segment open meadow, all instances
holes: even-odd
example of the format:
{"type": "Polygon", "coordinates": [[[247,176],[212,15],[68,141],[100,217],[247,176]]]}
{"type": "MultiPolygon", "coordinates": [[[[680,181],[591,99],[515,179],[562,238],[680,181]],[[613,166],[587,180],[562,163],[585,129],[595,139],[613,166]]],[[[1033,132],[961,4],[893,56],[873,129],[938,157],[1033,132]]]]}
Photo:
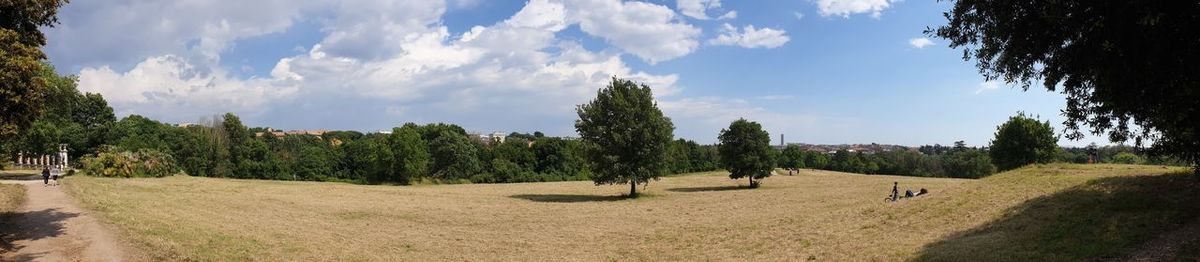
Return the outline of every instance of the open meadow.
{"type": "Polygon", "coordinates": [[[642,198],[628,200],[619,195],[629,188],[620,186],[595,186],[589,182],[407,186],[370,186],[335,183],[215,179],[180,176],[142,179],[71,177],[66,182],[68,193],[118,231],[138,258],[152,260],[474,260],[968,260],[1082,260],[1124,258],[1143,249],[1144,244],[1194,222],[1200,212],[1200,196],[1193,194],[1198,182],[1178,169],[1154,166],[1053,164],[1028,167],[977,180],[862,175],[808,170],[794,176],[777,175],[764,180],[761,189],[744,189],[720,172],[665,178],[650,184],[642,198]],[[927,188],[932,194],[891,204],[883,201],[895,180],[904,188],[927,188]]]}

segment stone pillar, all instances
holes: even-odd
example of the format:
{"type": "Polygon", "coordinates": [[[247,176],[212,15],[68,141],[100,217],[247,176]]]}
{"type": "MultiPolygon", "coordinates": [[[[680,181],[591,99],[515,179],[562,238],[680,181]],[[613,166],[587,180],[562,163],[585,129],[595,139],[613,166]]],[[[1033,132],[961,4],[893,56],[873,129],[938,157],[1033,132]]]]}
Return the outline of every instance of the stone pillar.
{"type": "Polygon", "coordinates": [[[59,152],[60,158],[61,169],[67,169],[69,166],[68,159],[69,161],[69,156],[66,144],[60,144],[60,148],[59,152]]]}
{"type": "Polygon", "coordinates": [[[17,166],[19,167],[24,164],[24,156],[23,151],[21,152],[19,152],[17,157],[16,162],[17,166]]]}

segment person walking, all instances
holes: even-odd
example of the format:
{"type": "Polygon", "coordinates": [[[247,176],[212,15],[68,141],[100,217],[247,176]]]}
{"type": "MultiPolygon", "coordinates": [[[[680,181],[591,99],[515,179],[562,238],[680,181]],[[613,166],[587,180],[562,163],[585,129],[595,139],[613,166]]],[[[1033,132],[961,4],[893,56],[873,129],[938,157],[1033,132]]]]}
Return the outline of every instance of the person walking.
{"type": "Polygon", "coordinates": [[[48,186],[48,184],[50,176],[50,170],[47,168],[49,167],[44,167],[42,171],[42,174],[44,182],[44,186],[48,186]]]}

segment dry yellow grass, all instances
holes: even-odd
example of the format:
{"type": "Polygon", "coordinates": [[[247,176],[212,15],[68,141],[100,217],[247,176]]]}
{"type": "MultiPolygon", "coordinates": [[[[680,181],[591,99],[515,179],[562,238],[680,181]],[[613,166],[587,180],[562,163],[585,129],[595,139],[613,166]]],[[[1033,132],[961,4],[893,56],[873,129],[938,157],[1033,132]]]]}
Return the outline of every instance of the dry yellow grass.
{"type": "Polygon", "coordinates": [[[107,222],[116,226],[126,240],[155,260],[771,260],[845,260],[958,259],[987,256],[994,245],[1045,232],[990,232],[991,225],[1020,220],[1026,206],[1050,195],[1084,185],[1097,179],[1117,177],[1155,177],[1172,169],[1147,166],[1095,166],[1053,165],[1027,168],[981,180],[969,180],[860,175],[807,170],[796,176],[772,176],[758,189],[743,189],[719,172],[668,178],[650,184],[643,198],[628,200],[619,197],[628,188],[619,186],[594,186],[590,182],[417,186],[410,187],[353,185],[333,183],[232,180],[177,176],[157,179],[112,179],[74,176],[65,183],[73,196],[107,222]],[[902,188],[928,188],[933,194],[895,203],[882,202],[896,180],[902,188]]]}
{"type": "Polygon", "coordinates": [[[25,188],[23,185],[15,184],[0,184],[0,214],[5,214],[16,211],[24,201],[25,197],[25,188]]]}

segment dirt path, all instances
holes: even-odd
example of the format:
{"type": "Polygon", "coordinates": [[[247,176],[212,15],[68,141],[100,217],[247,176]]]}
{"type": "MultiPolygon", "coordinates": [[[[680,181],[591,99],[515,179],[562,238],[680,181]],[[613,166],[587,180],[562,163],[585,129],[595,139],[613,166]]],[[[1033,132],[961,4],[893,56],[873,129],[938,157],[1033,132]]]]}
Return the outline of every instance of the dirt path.
{"type": "Polygon", "coordinates": [[[0,232],[0,261],[125,261],[125,254],[112,234],[67,196],[62,187],[56,186],[43,186],[41,180],[25,181],[5,180],[0,182],[27,185],[27,199],[17,213],[4,217],[12,228],[0,232]]]}

